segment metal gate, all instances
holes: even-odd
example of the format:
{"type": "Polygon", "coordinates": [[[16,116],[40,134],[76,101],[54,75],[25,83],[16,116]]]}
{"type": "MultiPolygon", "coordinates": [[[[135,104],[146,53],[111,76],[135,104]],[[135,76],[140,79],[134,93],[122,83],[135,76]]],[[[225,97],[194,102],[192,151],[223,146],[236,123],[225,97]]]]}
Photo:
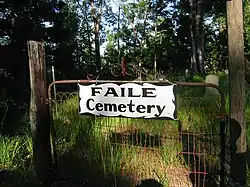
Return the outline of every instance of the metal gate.
{"type": "MultiPolygon", "coordinates": [[[[78,99],[77,84],[129,83],[125,81],[100,81],[78,80],[62,80],[51,83],[48,90],[52,132],[54,160],[62,177],[78,186],[143,186],[186,187],[208,187],[223,186],[224,181],[225,133],[225,100],[224,96],[216,85],[205,83],[176,82],[175,90],[178,109],[177,114],[178,120],[144,119],[123,118],[115,117],[106,117],[84,116],[78,114],[78,99]],[[63,89],[55,95],[51,93],[53,86],[70,86],[70,92],[63,89]],[[204,96],[204,90],[209,87],[218,90],[218,96],[214,95],[204,96]]],[[[159,84],[170,84],[166,81],[157,82],[151,81],[146,83],[159,84]]],[[[144,82],[132,81],[139,84],[144,82]]]]}

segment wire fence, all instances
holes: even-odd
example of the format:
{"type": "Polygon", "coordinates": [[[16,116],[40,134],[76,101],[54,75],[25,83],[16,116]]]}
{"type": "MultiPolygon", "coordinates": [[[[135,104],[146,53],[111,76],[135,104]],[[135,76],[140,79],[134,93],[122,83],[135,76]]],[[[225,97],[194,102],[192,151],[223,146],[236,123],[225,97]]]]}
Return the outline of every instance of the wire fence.
{"type": "Polygon", "coordinates": [[[180,186],[185,187],[193,186],[198,187],[217,186],[224,182],[224,156],[225,133],[221,125],[223,120],[221,114],[220,105],[221,101],[219,96],[203,96],[205,88],[191,88],[178,88],[177,92],[178,120],[174,121],[170,120],[163,120],[139,119],[112,117],[100,117],[81,115],[78,114],[78,107],[79,100],[77,92],[58,92],[54,98],[53,103],[53,115],[54,123],[57,135],[56,140],[56,146],[58,150],[58,163],[61,171],[65,171],[63,175],[67,175],[77,169],[81,170],[81,176],[79,176],[81,184],[87,184],[91,186],[104,184],[120,186],[121,182],[125,186],[131,186],[140,184],[142,180],[153,179],[163,186],[174,187],[180,186]]]}

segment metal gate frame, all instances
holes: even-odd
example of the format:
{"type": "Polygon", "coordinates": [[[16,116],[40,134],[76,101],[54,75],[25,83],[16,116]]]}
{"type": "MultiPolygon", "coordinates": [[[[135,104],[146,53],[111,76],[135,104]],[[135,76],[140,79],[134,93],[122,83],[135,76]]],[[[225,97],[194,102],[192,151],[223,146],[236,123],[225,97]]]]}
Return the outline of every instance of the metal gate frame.
{"type": "MultiPolygon", "coordinates": [[[[125,81],[105,80],[58,80],[60,81],[55,81],[50,84],[48,88],[48,100],[49,108],[50,122],[51,136],[52,152],[55,169],[57,174],[58,172],[57,152],[56,150],[55,141],[56,133],[55,128],[53,124],[53,120],[52,99],[52,88],[54,85],[63,84],[89,84],[94,83],[92,84],[109,83],[117,83],[119,84],[130,83],[143,84],[141,83],[159,84],[163,84],[174,85],[178,87],[210,87],[215,89],[219,92],[220,98],[220,116],[219,114],[220,122],[220,133],[219,131],[220,139],[220,186],[223,187],[225,183],[225,160],[226,138],[226,128],[227,118],[225,106],[225,97],[223,93],[217,85],[209,83],[189,82],[171,82],[167,80],[161,81],[125,81]]],[[[176,111],[178,116],[178,108],[176,111]]]]}

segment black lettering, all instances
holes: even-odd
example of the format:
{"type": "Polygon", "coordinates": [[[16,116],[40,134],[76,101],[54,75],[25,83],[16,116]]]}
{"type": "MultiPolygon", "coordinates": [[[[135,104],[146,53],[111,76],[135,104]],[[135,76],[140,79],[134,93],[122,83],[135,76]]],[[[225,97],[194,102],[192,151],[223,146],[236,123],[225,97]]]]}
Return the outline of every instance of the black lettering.
{"type": "Polygon", "coordinates": [[[88,99],[86,103],[86,108],[87,106],[88,110],[93,111],[94,109],[95,108],[90,108],[90,101],[94,102],[94,100],[92,99],[88,99]]]}
{"type": "Polygon", "coordinates": [[[114,97],[118,97],[118,95],[115,90],[115,89],[111,87],[112,88],[108,87],[108,89],[105,95],[103,96],[107,96],[109,94],[113,94],[114,97]]]}
{"type": "Polygon", "coordinates": [[[91,87],[92,92],[92,96],[96,96],[96,93],[100,94],[100,91],[96,91],[99,89],[103,90],[102,89],[101,87],[91,87]]]}
{"type": "Polygon", "coordinates": [[[97,103],[95,107],[97,111],[102,111],[103,109],[103,104],[101,103],[97,103]]]}
{"type": "Polygon", "coordinates": [[[159,114],[154,116],[159,117],[162,113],[166,106],[163,106],[161,109],[161,106],[157,105],[156,107],[157,109],[159,114]]]}
{"type": "Polygon", "coordinates": [[[136,110],[140,113],[145,113],[145,111],[141,111],[146,109],[147,108],[143,105],[138,105],[136,108],[136,110]]]}
{"type": "Polygon", "coordinates": [[[125,88],[121,88],[121,97],[125,97],[125,88]]]}
{"type": "Polygon", "coordinates": [[[127,104],[129,108],[129,112],[136,112],[131,108],[136,105],[134,104],[132,104],[132,100],[131,99],[129,104],[127,104]]]}
{"type": "Polygon", "coordinates": [[[128,88],[128,97],[140,97],[142,95],[133,95],[133,88],[128,88]]]}
{"type": "Polygon", "coordinates": [[[116,104],[106,103],[104,105],[104,111],[115,111],[116,113],[117,109],[117,105],[116,104]]]}
{"type": "Polygon", "coordinates": [[[125,104],[122,104],[118,105],[118,110],[121,112],[125,112],[126,110],[126,105],[125,104]],[[124,110],[123,111],[123,109],[124,109],[124,110]]]}
{"type": "Polygon", "coordinates": [[[157,90],[154,88],[142,88],[142,93],[143,91],[142,97],[156,97],[156,93],[155,95],[152,91],[155,90],[153,91],[157,90]],[[151,95],[152,94],[154,95],[151,95]]]}
{"type": "Polygon", "coordinates": [[[156,105],[147,105],[147,113],[151,113],[151,109],[156,107],[154,106],[156,105]]]}

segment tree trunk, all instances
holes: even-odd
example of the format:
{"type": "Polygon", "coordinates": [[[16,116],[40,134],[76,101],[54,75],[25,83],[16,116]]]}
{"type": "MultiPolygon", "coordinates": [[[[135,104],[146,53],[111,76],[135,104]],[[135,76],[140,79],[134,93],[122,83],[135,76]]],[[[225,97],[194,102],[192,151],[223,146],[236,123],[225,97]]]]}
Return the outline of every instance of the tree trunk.
{"type": "Polygon", "coordinates": [[[143,28],[143,32],[142,43],[143,45],[146,40],[146,28],[148,16],[148,6],[149,2],[148,3],[147,1],[144,15],[143,28]]]}
{"type": "Polygon", "coordinates": [[[195,0],[189,0],[190,10],[190,15],[189,17],[190,21],[190,25],[189,30],[190,28],[191,45],[192,52],[191,57],[191,68],[193,72],[198,72],[197,63],[196,52],[196,48],[195,31],[194,33],[195,27],[195,0]]]}
{"type": "Polygon", "coordinates": [[[100,73],[101,66],[100,51],[100,42],[99,27],[99,22],[97,22],[93,25],[95,25],[95,45],[96,61],[96,72],[99,73],[100,73]]]}
{"type": "Polygon", "coordinates": [[[91,30],[89,25],[89,21],[87,13],[87,5],[84,1],[84,14],[87,30],[88,39],[89,55],[89,64],[91,72],[95,71],[93,70],[92,57],[92,45],[90,32],[91,30]]]}
{"type": "Polygon", "coordinates": [[[133,18],[132,26],[134,34],[134,52],[133,61],[136,62],[136,48],[137,34],[137,30],[135,24],[135,18],[133,18]]]}
{"type": "Polygon", "coordinates": [[[118,27],[117,25],[118,29],[118,34],[117,41],[118,55],[118,63],[122,62],[121,61],[121,57],[120,46],[120,19],[121,5],[120,0],[119,0],[118,9],[118,27]]]}
{"type": "Polygon", "coordinates": [[[94,0],[91,0],[90,3],[92,15],[94,24],[94,28],[95,44],[95,49],[96,65],[96,72],[97,74],[100,73],[101,67],[100,48],[100,26],[102,10],[102,0],[100,0],[99,5],[99,9],[97,13],[96,10],[97,9],[94,3],[94,0]]]}
{"type": "Polygon", "coordinates": [[[193,71],[194,72],[198,72],[202,74],[205,74],[204,65],[204,42],[203,23],[203,0],[189,0],[190,10],[190,15],[189,17],[190,21],[190,25],[189,30],[190,28],[191,44],[192,51],[191,60],[191,68],[193,71]]]}
{"type": "Polygon", "coordinates": [[[203,18],[202,1],[204,0],[198,0],[197,5],[196,22],[196,37],[197,53],[197,59],[198,63],[199,71],[201,74],[205,74],[204,65],[204,43],[203,26],[203,18]]]}
{"type": "MultiPolygon", "coordinates": [[[[158,45],[155,45],[154,54],[154,72],[156,77],[157,71],[157,48],[156,50],[157,46],[158,45]]],[[[155,37],[157,34],[157,25],[156,23],[155,30],[155,37]]],[[[157,19],[157,14],[156,16],[156,21],[157,19]]]]}

